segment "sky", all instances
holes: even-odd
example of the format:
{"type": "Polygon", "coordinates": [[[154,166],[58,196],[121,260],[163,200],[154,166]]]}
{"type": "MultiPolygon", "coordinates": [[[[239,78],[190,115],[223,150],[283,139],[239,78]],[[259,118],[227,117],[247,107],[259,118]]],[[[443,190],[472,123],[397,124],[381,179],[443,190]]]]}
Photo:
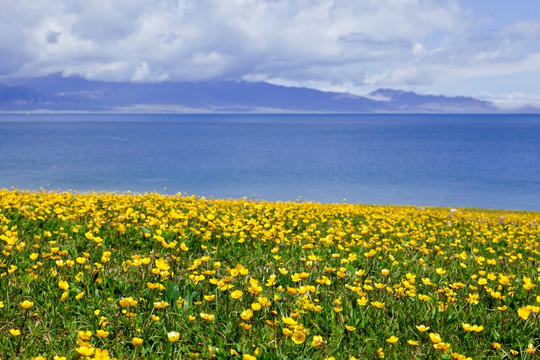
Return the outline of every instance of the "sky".
{"type": "Polygon", "coordinates": [[[198,0],[46,0],[0,0],[0,78],[41,76],[53,73],[107,81],[155,82],[164,81],[234,80],[263,81],[279,85],[309,87],[327,91],[340,91],[363,95],[380,88],[400,89],[424,94],[465,95],[493,101],[501,107],[513,108],[528,104],[540,106],[540,0],[198,0]]]}

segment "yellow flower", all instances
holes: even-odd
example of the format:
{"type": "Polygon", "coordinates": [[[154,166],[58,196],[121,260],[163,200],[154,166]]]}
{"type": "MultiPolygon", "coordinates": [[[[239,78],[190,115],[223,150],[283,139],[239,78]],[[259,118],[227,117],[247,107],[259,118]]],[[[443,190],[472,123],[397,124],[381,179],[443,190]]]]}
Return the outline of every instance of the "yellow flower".
{"type": "Polygon", "coordinates": [[[90,339],[92,335],[92,332],[90,331],[78,331],[78,334],[79,338],[86,341],[90,339]]]}
{"type": "Polygon", "coordinates": [[[439,342],[440,343],[433,344],[433,347],[438,350],[445,352],[447,351],[450,346],[450,344],[449,343],[439,342]]]}
{"type": "Polygon", "coordinates": [[[303,331],[296,330],[292,335],[292,339],[295,344],[300,344],[304,342],[306,338],[306,337],[303,331]]]}
{"type": "Polygon", "coordinates": [[[92,345],[88,342],[84,341],[80,339],[77,339],[77,345],[80,347],[85,347],[90,348],[91,346],[92,345]]]}
{"type": "Polygon", "coordinates": [[[137,337],[133,337],[131,342],[133,346],[138,346],[142,345],[143,341],[143,339],[137,337]]]}
{"type": "Polygon", "coordinates": [[[258,302],[254,303],[251,304],[251,309],[254,311],[259,311],[261,309],[262,305],[258,302]]]}
{"type": "Polygon", "coordinates": [[[241,322],[240,325],[243,329],[248,330],[252,328],[252,325],[244,323],[245,322],[241,322]]]}
{"type": "Polygon", "coordinates": [[[180,334],[178,332],[172,331],[167,334],[169,342],[175,342],[179,340],[180,334]]]}
{"type": "Polygon", "coordinates": [[[214,321],[215,318],[214,315],[210,314],[202,313],[200,313],[201,318],[202,318],[207,321],[214,321]]]}
{"type": "Polygon", "coordinates": [[[205,295],[204,298],[207,301],[213,301],[215,299],[215,295],[205,295]]]}
{"type": "Polygon", "coordinates": [[[78,295],[77,294],[75,298],[78,300],[82,299],[84,297],[85,293],[85,291],[80,292],[78,295]]]}
{"type": "Polygon", "coordinates": [[[276,276],[275,274],[271,274],[266,284],[267,287],[270,287],[275,285],[276,280],[276,276]]]}
{"type": "Polygon", "coordinates": [[[472,327],[472,331],[477,332],[477,333],[483,331],[484,327],[482,326],[477,325],[473,325],[472,327]]]}
{"type": "Polygon", "coordinates": [[[530,290],[536,286],[535,284],[529,283],[525,283],[524,285],[523,283],[523,288],[528,291],[529,290],[530,290]]]}
{"type": "Polygon", "coordinates": [[[129,296],[131,297],[127,297],[120,300],[119,303],[121,307],[136,306],[138,302],[139,301],[134,300],[133,297],[129,296]]]}
{"type": "Polygon", "coordinates": [[[54,356],[53,360],[67,360],[67,358],[63,356],[54,356]]]}
{"type": "Polygon", "coordinates": [[[161,301],[157,302],[154,302],[153,304],[156,309],[163,309],[169,306],[169,303],[165,301],[161,301]]]}
{"type": "Polygon", "coordinates": [[[530,310],[526,307],[522,307],[517,310],[518,314],[522,319],[527,320],[530,314],[530,310]]]}
{"type": "Polygon", "coordinates": [[[152,290],[158,288],[160,284],[158,283],[147,282],[146,284],[148,289],[152,290]]]}
{"type": "Polygon", "coordinates": [[[271,302],[268,298],[260,296],[257,299],[258,303],[260,303],[263,307],[267,308],[271,306],[271,302]]]}
{"type": "Polygon", "coordinates": [[[243,292],[239,290],[236,290],[231,293],[231,297],[234,299],[239,299],[241,296],[242,298],[243,292]]]}
{"type": "Polygon", "coordinates": [[[442,275],[446,273],[446,270],[442,268],[438,268],[437,267],[436,272],[438,275],[442,275]]]}
{"type": "Polygon", "coordinates": [[[374,256],[377,252],[375,249],[371,249],[369,252],[365,252],[364,255],[365,257],[370,258],[374,256]]]}
{"type": "Polygon", "coordinates": [[[15,265],[11,265],[9,270],[8,271],[9,274],[11,274],[16,271],[18,267],[15,265]]]}
{"type": "Polygon", "coordinates": [[[346,325],[345,325],[346,330],[351,331],[351,332],[357,329],[355,328],[357,327],[346,325]]]}
{"type": "Polygon", "coordinates": [[[439,334],[435,333],[430,333],[429,336],[432,343],[436,344],[442,342],[442,340],[439,334]]]}
{"type": "Polygon", "coordinates": [[[91,356],[94,352],[95,349],[91,347],[83,346],[76,348],[77,353],[78,353],[83,356],[91,356]]]}
{"type": "Polygon", "coordinates": [[[384,307],[385,305],[385,303],[381,303],[377,301],[373,301],[375,302],[371,302],[371,305],[375,307],[380,309],[384,307]]]}
{"type": "Polygon", "coordinates": [[[21,334],[20,330],[16,329],[10,329],[9,331],[12,336],[16,336],[15,337],[20,335],[21,334]]]}
{"type": "Polygon", "coordinates": [[[510,349],[509,351],[512,356],[515,356],[519,354],[519,351],[518,351],[514,349],[510,349]]]}
{"type": "Polygon", "coordinates": [[[24,309],[29,309],[33,307],[34,305],[34,303],[30,301],[26,300],[24,300],[24,301],[20,303],[20,306],[24,309]]]}
{"type": "Polygon", "coordinates": [[[376,352],[377,356],[380,358],[384,358],[385,356],[385,355],[382,348],[379,348],[376,352]]]}
{"type": "Polygon", "coordinates": [[[427,327],[423,325],[419,325],[421,326],[416,326],[419,331],[421,332],[425,332],[429,330],[430,328],[431,327],[427,327]]]}
{"type": "Polygon", "coordinates": [[[98,348],[96,351],[95,355],[94,360],[109,360],[112,358],[110,358],[108,350],[103,350],[98,348]]]}
{"type": "Polygon", "coordinates": [[[295,288],[287,287],[287,293],[293,295],[297,294],[298,290],[295,288]]]}
{"type": "Polygon", "coordinates": [[[291,317],[282,317],[282,321],[288,326],[290,327],[294,327],[299,323],[291,317]]]}
{"type": "Polygon", "coordinates": [[[417,341],[411,340],[407,340],[407,343],[412,346],[416,346],[420,343],[417,341]]]}
{"type": "Polygon", "coordinates": [[[248,354],[243,354],[243,355],[242,359],[245,360],[256,360],[256,357],[248,354]]]}
{"type": "Polygon", "coordinates": [[[387,342],[391,344],[394,344],[398,342],[399,338],[398,338],[395,336],[391,336],[390,338],[386,339],[387,342]]]}
{"type": "Polygon", "coordinates": [[[60,301],[65,301],[68,297],[69,294],[68,291],[64,291],[66,292],[63,292],[61,296],[60,301]]]}
{"type": "Polygon", "coordinates": [[[501,274],[499,274],[499,283],[502,285],[506,286],[510,285],[510,282],[509,277],[501,274]]]}
{"type": "Polygon", "coordinates": [[[368,299],[366,297],[362,297],[362,298],[357,299],[357,302],[359,306],[363,306],[367,305],[368,299]]]}
{"type": "Polygon", "coordinates": [[[240,315],[242,319],[246,321],[250,319],[253,315],[253,313],[251,309],[247,309],[249,310],[244,310],[240,315]]]}
{"type": "Polygon", "coordinates": [[[527,349],[525,350],[528,354],[532,355],[536,353],[536,349],[534,345],[531,343],[529,343],[527,349]]]}
{"type": "Polygon", "coordinates": [[[96,331],[96,336],[98,336],[100,338],[106,338],[109,334],[109,332],[108,332],[100,329],[96,331]]]}
{"type": "Polygon", "coordinates": [[[325,344],[325,342],[321,336],[316,335],[316,336],[313,337],[312,344],[313,347],[319,347],[325,344]]]}
{"type": "Polygon", "coordinates": [[[387,269],[382,269],[381,272],[382,275],[385,276],[389,275],[390,271],[387,269]]]}

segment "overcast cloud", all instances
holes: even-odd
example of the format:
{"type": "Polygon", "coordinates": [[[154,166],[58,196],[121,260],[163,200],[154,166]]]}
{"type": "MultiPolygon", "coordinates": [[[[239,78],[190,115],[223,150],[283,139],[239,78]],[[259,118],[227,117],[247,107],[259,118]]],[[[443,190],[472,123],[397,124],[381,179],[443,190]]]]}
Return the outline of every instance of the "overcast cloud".
{"type": "Polygon", "coordinates": [[[518,5],[507,1],[381,0],[107,0],[92,1],[80,0],[16,1],[0,0],[0,77],[44,75],[57,72],[94,79],[114,81],[173,81],[219,79],[238,79],[352,92],[362,94],[380,87],[387,87],[425,92],[471,95],[481,93],[494,97],[514,93],[535,98],[536,85],[540,79],[540,17],[536,0],[519,2],[520,6],[531,7],[520,12],[509,7],[518,5]]]}

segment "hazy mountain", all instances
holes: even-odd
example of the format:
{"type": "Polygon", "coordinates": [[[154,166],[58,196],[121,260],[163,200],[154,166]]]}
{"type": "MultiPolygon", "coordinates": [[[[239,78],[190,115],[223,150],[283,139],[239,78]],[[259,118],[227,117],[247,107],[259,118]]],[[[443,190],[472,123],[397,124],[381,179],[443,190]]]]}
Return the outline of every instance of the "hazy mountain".
{"type": "Polygon", "coordinates": [[[344,93],[328,92],[304,88],[278,86],[261,82],[257,83],[230,81],[141,83],[92,81],[77,77],[66,77],[57,74],[44,77],[25,79],[10,79],[0,85],[0,111],[96,111],[119,112],[311,112],[356,113],[412,112],[427,113],[488,113],[498,111],[491,103],[468,97],[453,97],[426,95],[387,89],[380,89],[365,96],[356,96],[344,93]]]}
{"type": "Polygon", "coordinates": [[[529,105],[527,106],[525,106],[519,109],[516,112],[523,114],[540,114],[540,109],[536,107],[529,105]]]}
{"type": "Polygon", "coordinates": [[[483,111],[492,112],[496,110],[494,106],[488,102],[468,97],[458,96],[460,97],[450,97],[438,95],[420,95],[413,92],[409,92],[397,90],[385,89],[380,89],[368,94],[369,98],[376,99],[387,102],[395,108],[404,112],[413,112],[423,110],[422,112],[485,112],[483,111]]]}

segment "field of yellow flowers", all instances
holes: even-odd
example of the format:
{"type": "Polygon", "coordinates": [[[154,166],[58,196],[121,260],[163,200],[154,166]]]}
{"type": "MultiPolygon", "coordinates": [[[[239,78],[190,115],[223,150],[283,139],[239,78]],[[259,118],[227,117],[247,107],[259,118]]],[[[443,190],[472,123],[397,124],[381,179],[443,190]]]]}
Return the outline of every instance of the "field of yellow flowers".
{"type": "Polygon", "coordinates": [[[457,209],[207,199],[185,195],[34,192],[11,190],[0,191],[0,359],[188,359],[192,358],[281,359],[535,359],[540,355],[540,301],[538,278],[540,267],[540,213],[457,209]]]}

